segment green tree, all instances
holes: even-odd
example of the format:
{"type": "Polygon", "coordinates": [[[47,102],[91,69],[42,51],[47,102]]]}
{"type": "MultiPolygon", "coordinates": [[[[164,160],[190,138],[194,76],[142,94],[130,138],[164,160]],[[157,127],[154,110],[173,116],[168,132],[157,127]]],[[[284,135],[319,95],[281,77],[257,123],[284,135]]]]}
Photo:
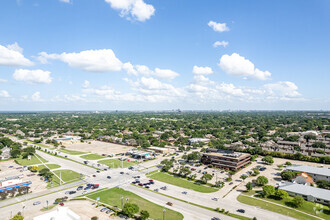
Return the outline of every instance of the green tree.
{"type": "Polygon", "coordinates": [[[296,173],[292,171],[290,171],[286,170],[288,171],[283,171],[281,174],[281,178],[284,180],[289,180],[293,179],[296,175],[296,173]]]}
{"type": "Polygon", "coordinates": [[[268,164],[273,164],[274,162],[273,157],[271,156],[266,156],[261,160],[268,164]]]}
{"type": "Polygon", "coordinates": [[[148,211],[144,210],[141,210],[140,215],[140,219],[144,220],[148,219],[150,215],[148,211]]]}
{"type": "Polygon", "coordinates": [[[203,173],[203,177],[202,175],[201,180],[205,183],[206,183],[214,177],[210,174],[205,173],[204,175],[203,173]]]}
{"type": "Polygon", "coordinates": [[[20,150],[18,149],[12,149],[10,152],[11,157],[16,158],[18,158],[20,155],[20,150]]]}
{"type": "Polygon", "coordinates": [[[253,186],[251,182],[249,182],[246,184],[246,188],[248,191],[252,190],[253,186]]]}
{"type": "Polygon", "coordinates": [[[269,185],[265,185],[264,187],[263,185],[263,190],[262,194],[264,197],[268,197],[268,196],[276,194],[275,193],[275,188],[273,186],[269,185]]]}
{"type": "Polygon", "coordinates": [[[129,217],[131,218],[134,217],[135,214],[138,213],[139,209],[138,205],[133,203],[126,203],[123,208],[123,213],[129,217]]]}
{"type": "Polygon", "coordinates": [[[268,179],[264,176],[259,176],[256,180],[256,184],[260,186],[263,186],[267,184],[268,183],[268,179]]]}
{"type": "Polygon", "coordinates": [[[24,220],[24,217],[18,214],[17,214],[10,219],[11,220],[24,220]]]}
{"type": "Polygon", "coordinates": [[[275,193],[275,196],[281,199],[287,198],[289,196],[287,192],[283,190],[279,189],[277,189],[275,193]]]}
{"type": "Polygon", "coordinates": [[[303,198],[299,196],[295,196],[292,201],[292,205],[293,203],[294,207],[299,208],[304,204],[304,199],[303,198]]]}

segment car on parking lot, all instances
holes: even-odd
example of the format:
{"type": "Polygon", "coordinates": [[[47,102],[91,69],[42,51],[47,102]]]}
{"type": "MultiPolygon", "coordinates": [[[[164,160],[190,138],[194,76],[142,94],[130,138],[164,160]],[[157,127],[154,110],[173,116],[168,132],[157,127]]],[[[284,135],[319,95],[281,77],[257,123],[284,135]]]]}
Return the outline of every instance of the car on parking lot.
{"type": "Polygon", "coordinates": [[[9,166],[8,168],[13,168],[13,166],[9,166]]]}
{"type": "Polygon", "coordinates": [[[68,195],[69,194],[72,195],[70,194],[75,194],[77,192],[75,191],[69,191],[68,195]]]}
{"type": "Polygon", "coordinates": [[[149,189],[150,187],[147,185],[144,187],[149,189]]]}
{"type": "Polygon", "coordinates": [[[39,201],[37,201],[32,204],[34,205],[38,205],[42,203],[39,201]]]}
{"type": "Polygon", "coordinates": [[[109,209],[107,208],[103,208],[99,211],[103,212],[109,209]]]}
{"type": "Polygon", "coordinates": [[[186,195],[187,193],[188,192],[184,191],[181,193],[186,195]]]}
{"type": "Polygon", "coordinates": [[[79,191],[83,189],[83,186],[78,186],[77,189],[77,191],[79,191]]]}
{"type": "Polygon", "coordinates": [[[107,176],[108,179],[111,179],[111,176],[107,176]]]}
{"type": "Polygon", "coordinates": [[[86,194],[87,192],[88,191],[83,191],[82,194],[86,194]]]}
{"type": "Polygon", "coordinates": [[[113,211],[110,209],[106,211],[106,214],[111,214],[115,212],[113,211]]]}
{"type": "Polygon", "coordinates": [[[98,170],[95,172],[100,173],[100,171],[98,170]]]}
{"type": "Polygon", "coordinates": [[[158,189],[154,189],[154,191],[158,192],[160,190],[158,189]]]}
{"type": "Polygon", "coordinates": [[[144,186],[145,185],[141,183],[137,184],[140,186],[144,186]]]}
{"type": "Polygon", "coordinates": [[[171,206],[173,206],[173,203],[169,202],[167,202],[166,205],[171,206]]]}
{"type": "Polygon", "coordinates": [[[124,172],[120,172],[120,174],[124,174],[124,172]]]}
{"type": "Polygon", "coordinates": [[[229,185],[232,185],[233,183],[234,182],[230,182],[229,185]]]}
{"type": "Polygon", "coordinates": [[[96,175],[93,175],[93,177],[96,177],[96,175]]]}
{"type": "Polygon", "coordinates": [[[263,167],[258,170],[263,171],[267,169],[266,167],[263,167]]]}
{"type": "Polygon", "coordinates": [[[243,209],[238,209],[237,212],[244,213],[245,213],[245,210],[243,209]]]}
{"type": "Polygon", "coordinates": [[[221,220],[221,219],[217,217],[214,217],[210,220],[221,220]]]}
{"type": "Polygon", "coordinates": [[[64,203],[62,202],[58,204],[61,206],[64,206],[64,203]]]}
{"type": "Polygon", "coordinates": [[[213,201],[218,201],[218,198],[214,198],[216,197],[212,198],[213,201]]]}
{"type": "Polygon", "coordinates": [[[83,189],[86,190],[91,189],[91,186],[87,186],[83,189]]]}

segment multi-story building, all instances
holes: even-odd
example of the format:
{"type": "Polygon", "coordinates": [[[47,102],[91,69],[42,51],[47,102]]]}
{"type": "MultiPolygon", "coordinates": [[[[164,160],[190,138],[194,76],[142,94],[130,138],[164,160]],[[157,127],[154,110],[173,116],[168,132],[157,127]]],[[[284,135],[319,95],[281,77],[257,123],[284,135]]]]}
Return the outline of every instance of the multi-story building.
{"type": "Polygon", "coordinates": [[[216,167],[220,168],[233,170],[237,170],[244,167],[245,165],[249,163],[251,158],[250,154],[245,153],[241,153],[230,151],[221,150],[213,149],[208,149],[206,153],[204,153],[201,159],[201,162],[205,164],[211,164],[216,167]]]}

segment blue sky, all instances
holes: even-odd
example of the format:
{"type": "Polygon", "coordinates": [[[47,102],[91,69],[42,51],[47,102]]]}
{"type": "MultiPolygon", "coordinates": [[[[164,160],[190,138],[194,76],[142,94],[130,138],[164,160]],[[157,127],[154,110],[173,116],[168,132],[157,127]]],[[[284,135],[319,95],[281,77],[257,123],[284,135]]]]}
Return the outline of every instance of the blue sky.
{"type": "Polygon", "coordinates": [[[206,1],[169,0],[163,1],[135,0],[5,0],[0,3],[0,110],[163,110],[172,109],[213,110],[330,110],[330,64],[330,1],[231,1],[210,0],[206,1]]]}

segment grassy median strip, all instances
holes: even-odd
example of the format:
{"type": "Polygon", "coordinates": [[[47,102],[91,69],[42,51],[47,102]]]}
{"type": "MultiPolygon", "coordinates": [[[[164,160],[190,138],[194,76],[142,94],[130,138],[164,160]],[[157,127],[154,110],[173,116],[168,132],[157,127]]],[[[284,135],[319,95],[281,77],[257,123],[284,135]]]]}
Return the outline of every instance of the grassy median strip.
{"type": "Polygon", "coordinates": [[[189,181],[188,180],[165,173],[161,172],[157,172],[150,175],[149,176],[150,178],[163,182],[173,185],[192,190],[203,193],[212,193],[218,191],[218,189],[209,187],[208,186],[200,185],[196,184],[195,182],[189,181]]]}
{"type": "Polygon", "coordinates": [[[149,189],[132,184],[130,184],[136,187],[143,188],[141,189],[147,190],[151,192],[159,194],[163,196],[177,200],[189,204],[202,208],[219,213],[226,215],[242,220],[251,220],[251,218],[250,218],[236,214],[232,213],[223,213],[219,212],[212,208],[204,206],[194,203],[189,202],[181,199],[164,194],[159,192],[153,191],[149,189]]]}
{"type": "Polygon", "coordinates": [[[69,158],[58,155],[55,155],[49,152],[43,151],[41,149],[41,151],[50,155],[56,157],[68,160],[82,165],[98,170],[102,171],[102,169],[88,165],[85,164],[69,158]]]}
{"type": "Polygon", "coordinates": [[[64,149],[59,149],[58,151],[68,154],[73,155],[77,155],[86,154],[87,152],[76,151],[72,150],[64,149]]]}
{"type": "Polygon", "coordinates": [[[79,156],[82,158],[88,160],[96,160],[106,158],[106,157],[96,154],[86,154],[88,155],[79,156]]]}
{"type": "Polygon", "coordinates": [[[39,165],[38,168],[39,171],[45,168],[49,168],[50,170],[60,168],[61,166],[57,164],[46,164],[46,166],[44,165],[39,165]]]}
{"type": "Polygon", "coordinates": [[[106,165],[107,166],[114,168],[121,168],[123,164],[123,168],[130,167],[128,166],[133,166],[137,164],[137,162],[131,161],[122,161],[118,159],[108,159],[104,160],[99,160],[97,163],[106,165]]]}
{"type": "Polygon", "coordinates": [[[57,170],[53,172],[62,179],[65,183],[60,184],[60,182],[59,178],[54,175],[52,177],[52,184],[50,183],[48,183],[48,187],[57,187],[57,186],[66,184],[81,180],[80,178],[82,178],[80,174],[76,172],[71,170],[64,169],[62,170],[57,170]]]}
{"type": "MultiPolygon", "coordinates": [[[[100,202],[121,208],[121,203],[122,199],[121,199],[123,196],[123,201],[124,205],[126,203],[126,199],[128,199],[128,202],[134,203],[138,205],[141,211],[142,210],[146,210],[150,213],[150,218],[155,219],[159,219],[157,220],[163,219],[163,206],[158,205],[147,200],[133,193],[120,188],[112,188],[107,190],[106,190],[87,196],[89,198],[96,200],[97,197],[100,197],[100,202]]],[[[183,219],[183,215],[180,213],[167,208],[165,208],[165,219],[174,219],[178,220],[183,219]]]]}
{"type": "Polygon", "coordinates": [[[264,201],[247,196],[241,195],[240,194],[237,198],[237,199],[239,202],[253,206],[256,206],[270,211],[279,213],[280,214],[292,217],[297,219],[304,220],[318,220],[320,219],[306,214],[304,214],[293,209],[288,208],[270,203],[264,200],[264,201]]]}

